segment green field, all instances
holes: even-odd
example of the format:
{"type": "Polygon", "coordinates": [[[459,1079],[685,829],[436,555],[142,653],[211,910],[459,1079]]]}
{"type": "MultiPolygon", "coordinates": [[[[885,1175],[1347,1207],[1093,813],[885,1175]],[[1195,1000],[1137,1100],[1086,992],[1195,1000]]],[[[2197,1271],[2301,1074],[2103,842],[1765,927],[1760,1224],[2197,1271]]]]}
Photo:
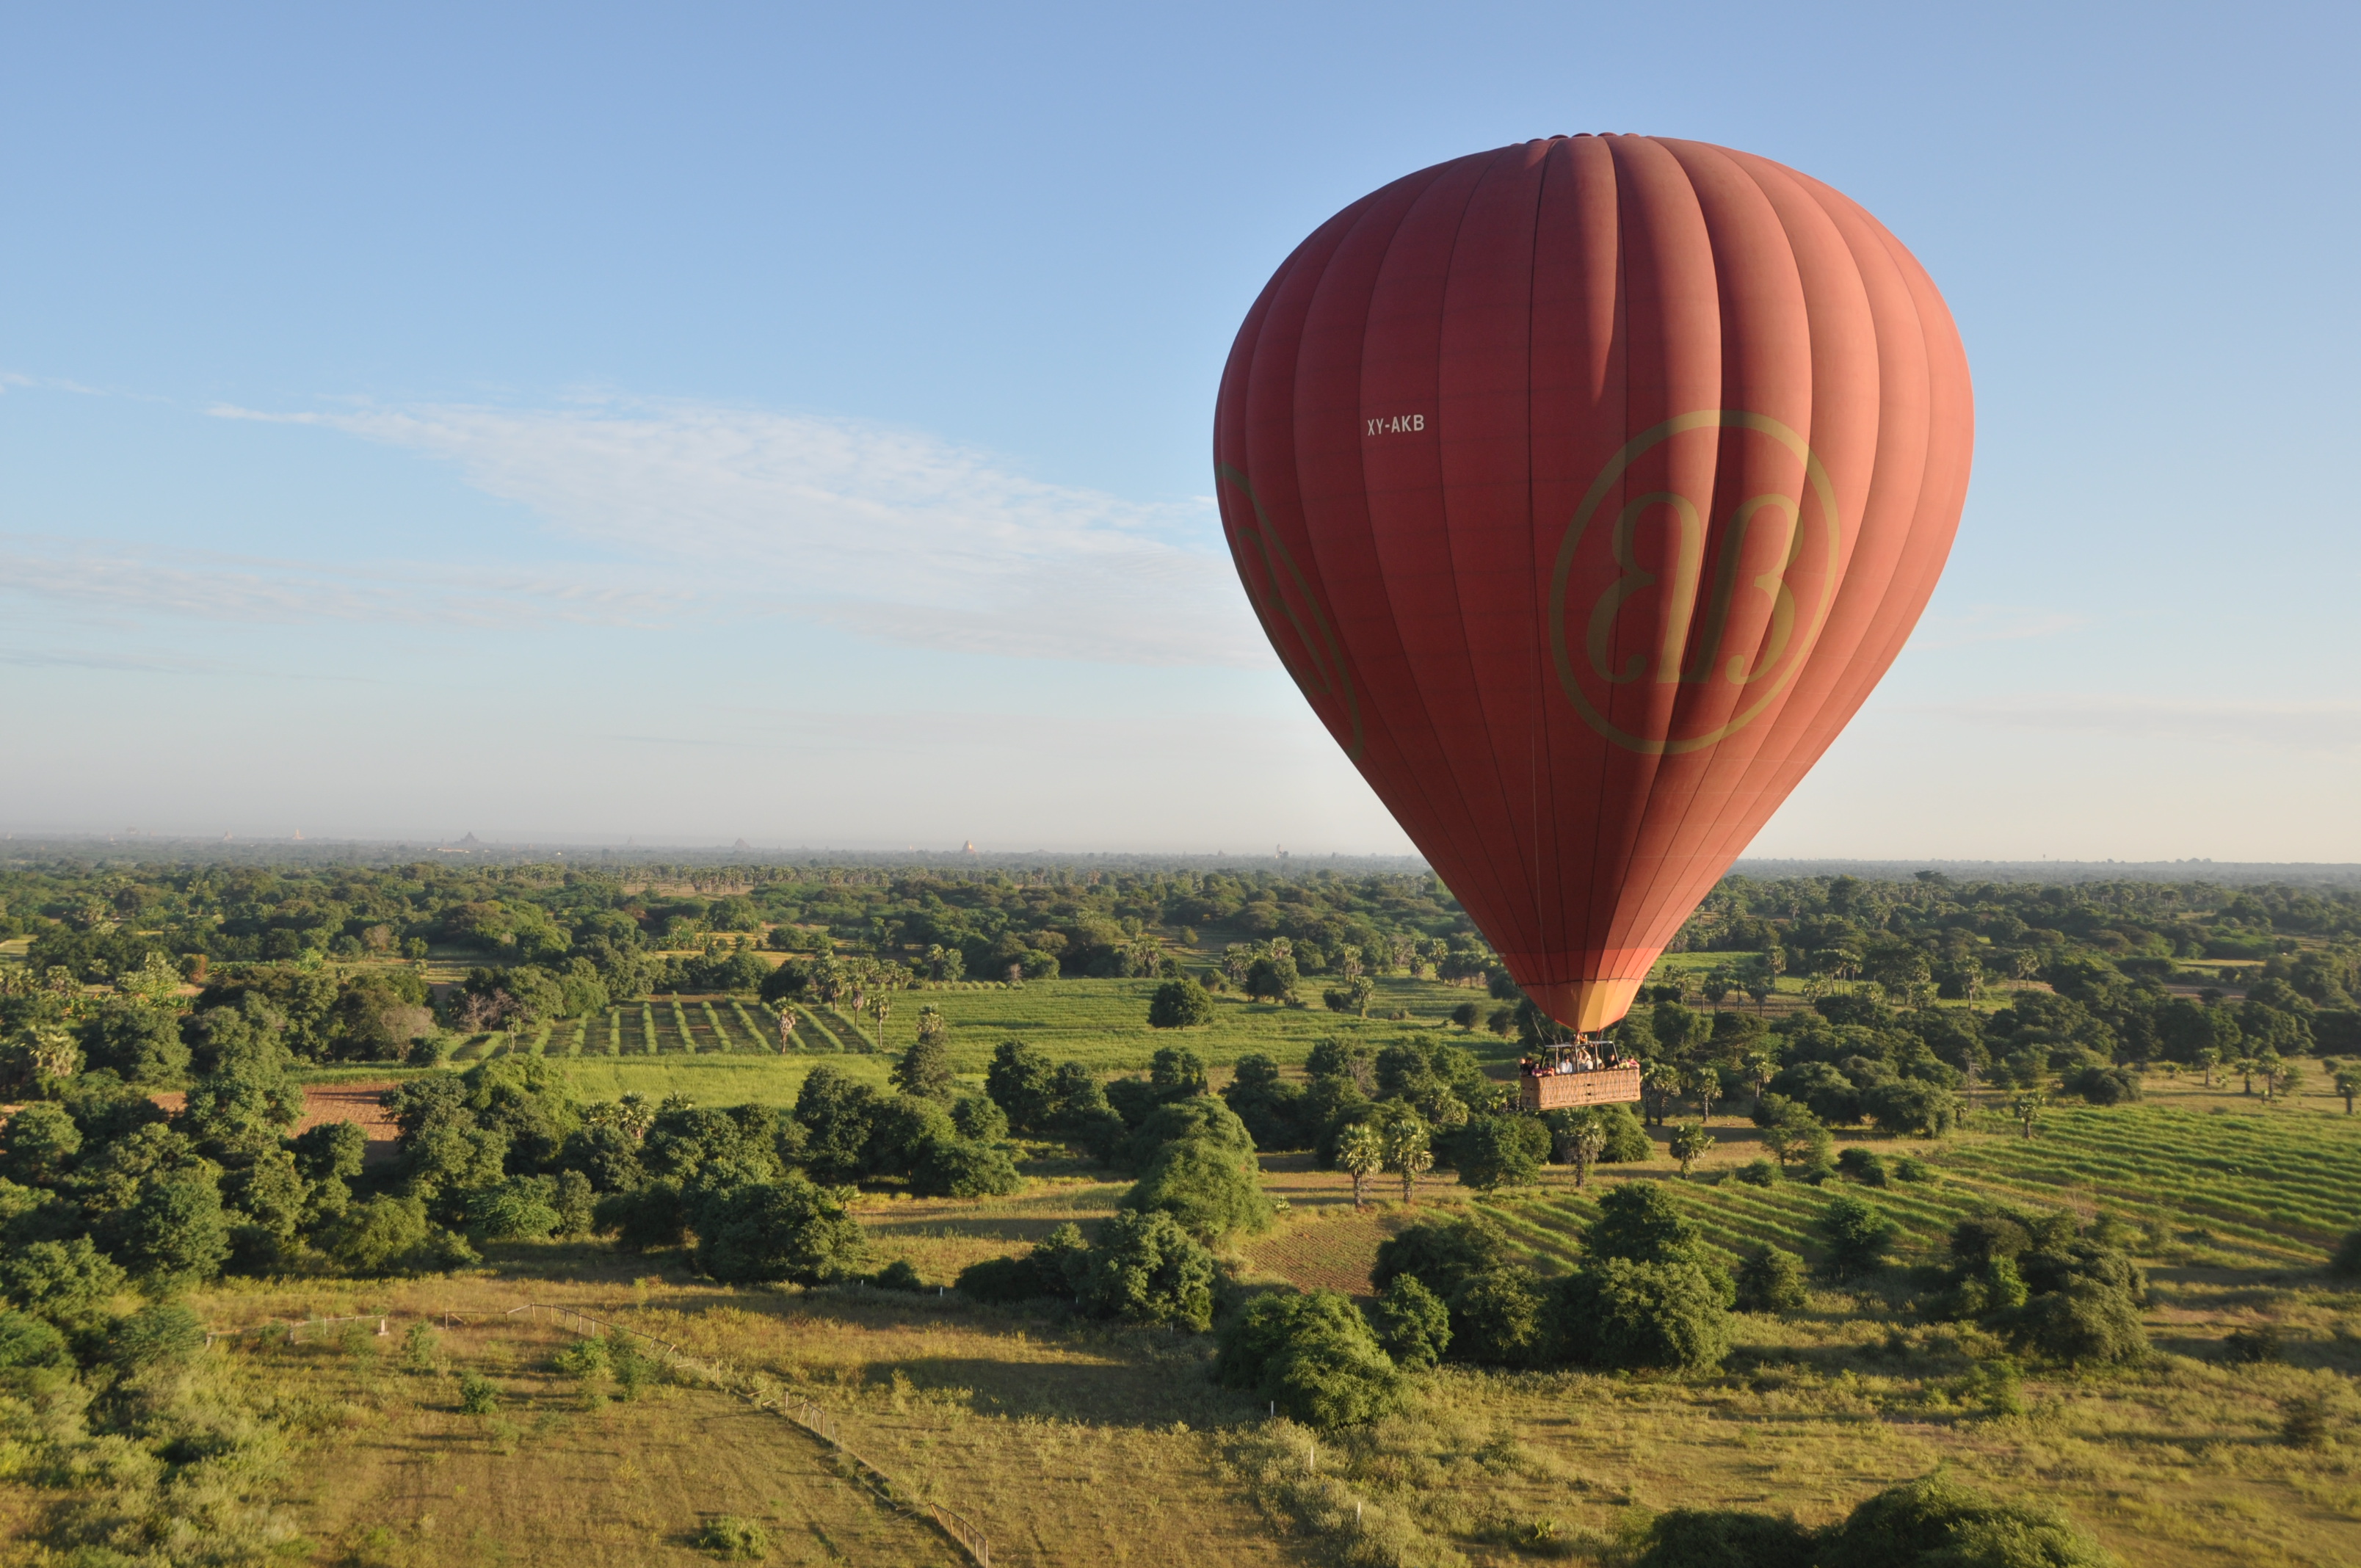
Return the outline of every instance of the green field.
{"type": "MultiPolygon", "coordinates": [[[[993,1054],[1003,1042],[1019,1038],[1062,1060],[1080,1060],[1106,1074],[1144,1073],[1157,1049],[1176,1045],[1198,1053],[1220,1083],[1240,1056],[1259,1052],[1298,1068],[1322,1038],[1355,1036],[1378,1047],[1407,1035],[1441,1030],[1489,1063],[1513,1062],[1516,1045],[1483,1031],[1458,1031],[1446,1022],[1451,1009],[1470,1000],[1495,1006],[1481,990],[1397,978],[1379,981],[1368,1018],[1219,996],[1212,1025],[1183,1031],[1155,1031],[1146,1022],[1153,980],[1058,980],[1023,985],[961,984],[896,993],[882,1054],[872,1044],[873,1021],[827,1005],[789,1004],[798,1020],[793,1046],[781,1048],[775,1010],[743,998],[663,996],[609,1009],[600,1015],[466,1039],[451,1054],[458,1067],[509,1055],[535,1055],[558,1065],[578,1092],[589,1098],[682,1093],[702,1104],[791,1103],[812,1063],[825,1060],[863,1081],[884,1085],[895,1052],[907,1047],[921,1007],[937,1006],[949,1025],[955,1064],[965,1081],[979,1090],[993,1054]],[[1411,1014],[1404,1021],[1384,1016],[1397,1010],[1411,1014]]],[[[324,1080],[361,1076],[341,1067],[313,1075],[324,1080]]],[[[380,1067],[366,1076],[403,1077],[380,1067]]]]}

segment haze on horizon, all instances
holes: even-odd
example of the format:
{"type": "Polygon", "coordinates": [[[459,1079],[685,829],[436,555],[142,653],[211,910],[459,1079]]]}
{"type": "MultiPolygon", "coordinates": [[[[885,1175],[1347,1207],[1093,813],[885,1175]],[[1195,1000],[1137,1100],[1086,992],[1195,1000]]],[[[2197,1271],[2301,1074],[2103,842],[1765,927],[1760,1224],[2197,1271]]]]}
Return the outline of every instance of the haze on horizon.
{"type": "Polygon", "coordinates": [[[1786,10],[1358,5],[1103,14],[1042,6],[1010,12],[250,7],[227,16],[19,9],[0,24],[0,181],[17,242],[1,254],[0,598],[0,830],[571,842],[644,841],[1395,853],[1410,847],[1328,740],[1261,641],[1220,547],[1205,455],[1215,377],[1243,312],[1290,247],[1339,206],[1412,168],[1530,136],[1609,127],[1694,137],[1778,158],[1856,197],[1920,256],[1957,313],[1978,382],[1977,473],[1945,584],[1885,685],[1747,853],[1750,858],[2359,861],[2361,530],[2345,472],[2356,426],[2356,18],[2324,5],[1902,13],[1870,5],[1786,10]]]}

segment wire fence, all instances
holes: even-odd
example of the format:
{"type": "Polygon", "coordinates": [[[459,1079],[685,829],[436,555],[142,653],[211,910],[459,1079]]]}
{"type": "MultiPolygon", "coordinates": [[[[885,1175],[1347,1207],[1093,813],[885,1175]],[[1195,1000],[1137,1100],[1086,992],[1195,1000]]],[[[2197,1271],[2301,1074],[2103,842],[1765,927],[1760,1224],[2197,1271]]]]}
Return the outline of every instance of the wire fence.
{"type": "Polygon", "coordinates": [[[970,1519],[946,1505],[910,1495],[885,1469],[861,1453],[841,1437],[834,1412],[810,1401],[742,1387],[722,1365],[698,1359],[672,1342],[563,1306],[529,1302],[498,1314],[453,1312],[440,1314],[446,1327],[466,1326],[467,1319],[540,1314],[586,1335],[595,1332],[629,1338],[655,1349],[675,1368],[693,1372],[714,1387],[737,1394],[756,1408],[778,1414],[815,1437],[851,1465],[857,1482],[903,1514],[924,1514],[980,1568],[991,1568],[989,1536],[970,1519]]]}

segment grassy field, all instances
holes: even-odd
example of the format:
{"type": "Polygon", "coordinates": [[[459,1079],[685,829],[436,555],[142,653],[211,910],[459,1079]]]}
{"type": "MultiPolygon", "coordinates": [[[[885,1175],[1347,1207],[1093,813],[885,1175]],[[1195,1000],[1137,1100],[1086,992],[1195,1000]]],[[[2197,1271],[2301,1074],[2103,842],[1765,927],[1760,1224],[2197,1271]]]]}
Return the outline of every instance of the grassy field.
{"type": "MultiPolygon", "coordinates": [[[[358,1311],[392,1314],[389,1337],[359,1332],[292,1346],[247,1337],[212,1352],[289,1418],[297,1436],[280,1487],[291,1561],[354,1564],[695,1562],[697,1530],[723,1512],[761,1521],[775,1563],[944,1564],[959,1559],[922,1517],[881,1504],[807,1435],[725,1388],[671,1382],[626,1403],[558,1376],[548,1362],[566,1336],[502,1310],[529,1300],[564,1303],[673,1339],[727,1367],[733,1387],[781,1387],[834,1410],[845,1438],[912,1496],[939,1498],[981,1521],[1002,1564],[1315,1563],[1385,1539],[1402,1560],[1483,1564],[1609,1558],[1654,1511],[1675,1506],[1753,1508],[1833,1519],[1874,1490],[1940,1467],[1989,1490],[2047,1501],[2140,1568],[2272,1568],[2361,1563],[2361,1294],[2327,1288],[2317,1271],[2332,1237],[2361,1221],[2361,1123],[2325,1099],[2279,1105],[2186,1085],[2129,1108],[2053,1112],[2031,1142],[1997,1120],[1938,1145],[1913,1144],[1936,1179],[1861,1191],[1903,1226],[1896,1266],[1872,1288],[1822,1290],[1793,1319],[1740,1318],[1737,1351],[1721,1373],[1696,1376],[1433,1374],[1411,1414],[1334,1442],[1300,1431],[1211,1383],[1205,1341],[864,1288],[730,1291],[693,1279],[672,1258],[624,1258],[598,1246],[510,1245],[465,1275],[382,1285],[228,1282],[197,1304],[220,1327],[358,1311]],[[1994,1376],[1991,1344],[1910,1310],[1950,1221],[1993,1200],[2104,1212],[2146,1226],[2153,1358],[2106,1375],[1994,1376]],[[2296,1451],[2276,1441],[2290,1401],[2324,1400],[2336,1435],[2325,1448],[2296,1451]],[[2227,1365],[2222,1336],[2268,1322],[2285,1337],[2283,1365],[2227,1365]],[[456,1313],[427,1373],[401,1370],[396,1352],[405,1325],[456,1313]],[[456,1376],[485,1375],[501,1390],[496,1416],[460,1414],[456,1376]]],[[[1531,1192],[1480,1201],[1543,1268],[1563,1265],[1598,1192],[1617,1181],[1659,1180],[1725,1250],[1773,1239],[1813,1254],[1812,1220],[1836,1189],[1756,1188],[1721,1178],[1757,1152],[1751,1125],[1723,1119],[1719,1145],[1685,1183],[1665,1158],[1597,1171],[1586,1194],[1557,1168],[1531,1192]]],[[[1042,1163],[1016,1198],[972,1203],[870,1194],[855,1208],[881,1261],[906,1257],[932,1287],[977,1259],[1024,1249],[1061,1221],[1104,1218],[1125,1190],[1084,1167],[1042,1163]]],[[[1230,1260],[1241,1277],[1365,1291],[1378,1243],[1409,1219],[1394,1189],[1357,1213],[1345,1179],[1298,1156],[1267,1156],[1264,1180],[1287,1211],[1230,1260]]],[[[750,1074],[796,1067],[722,1052],[576,1066],[577,1072],[675,1071],[718,1104],[750,1074]]],[[[1434,1178],[1416,1196],[1419,1212],[1451,1212],[1474,1196],[1434,1178]]],[[[0,1482],[0,1508],[22,1516],[30,1495],[0,1482]]]]}
{"type": "MultiPolygon", "coordinates": [[[[1378,1562],[1510,1563],[1609,1560],[1653,1512],[1677,1506],[1755,1508],[1827,1521],[1881,1487],[1943,1467],[1976,1486],[2058,1506],[2136,1568],[2322,1568],[2361,1561],[2361,1292],[2331,1288],[2318,1271],[2336,1236],[2361,1223],[2361,1122],[2325,1094],[2279,1102],[2152,1078],[2145,1104],[2049,1111],[2031,1141],[1994,1109],[1941,1144],[1865,1140],[1885,1155],[1918,1154],[1935,1179],[1882,1188],[1744,1185],[1732,1173],[1762,1152],[1756,1129],[1726,1114],[1691,1181],[1664,1157],[1596,1171],[1586,1192],[1556,1168],[1534,1190],[1480,1200],[1440,1177],[1420,1185],[1418,1213],[1480,1207],[1544,1270],[1565,1266],[1598,1192],[1616,1182],[1659,1181],[1729,1256],[1768,1239],[1815,1256],[1814,1220],[1839,1189],[1867,1196],[1901,1226],[1895,1265],[1870,1287],[1823,1289],[1793,1319],[1740,1318],[1737,1351],[1719,1373],[1692,1376],[1435,1373],[1409,1414],[1348,1438],[1316,1440],[1211,1383],[1207,1341],[866,1288],[730,1290],[692,1278],[677,1258],[561,1244],[495,1246],[483,1268],[410,1282],[227,1281],[193,1303],[221,1329],[353,1312],[390,1313],[391,1333],[223,1340],[207,1358],[292,1434],[271,1483],[291,1562],[355,1565],[693,1563],[702,1524],[725,1512],[762,1522],[774,1563],[939,1564],[961,1560],[923,1517],[881,1503],[809,1436],[732,1390],[778,1387],[835,1411],[845,1438],[905,1487],[977,1518],[1002,1564],[1378,1562]],[[2090,1376],[2004,1373],[1977,1332],[1916,1312],[1949,1224],[1993,1201],[2110,1215],[2140,1227],[2154,1355],[2143,1365],[2090,1376]],[[567,1304],[674,1339],[726,1368],[723,1387],[668,1381],[626,1402],[550,1367],[565,1335],[505,1310],[530,1300],[567,1304]],[[2279,1429],[2295,1400],[2322,1401],[2333,1436],[2317,1450],[2283,1446],[2279,1429]],[[2270,1324],[2285,1341],[2281,1364],[2230,1365],[2224,1336],[2270,1324]],[[445,1323],[432,1369],[401,1367],[401,1333],[417,1321],[445,1323]],[[489,1376],[501,1393],[497,1414],[460,1412],[458,1375],[489,1376]]],[[[1138,1069],[1169,1039],[1223,1065],[1253,1049],[1295,1063],[1326,1034],[1431,1028],[1466,991],[1395,981],[1376,1010],[1408,1007],[1411,1024],[1224,1003],[1214,1026],[1172,1037],[1145,1028],[1147,982],[1107,981],[925,992],[900,999],[887,1040],[905,1040],[921,1002],[942,1006],[971,1082],[1005,1037],[1110,1069],[1138,1069]]],[[[682,1091],[703,1105],[787,1102],[815,1061],[882,1083],[891,1057],[861,1051],[851,1019],[806,1015],[804,1048],[780,1053],[767,1015],[683,997],[523,1036],[478,1039],[469,1059],[520,1049],[555,1062],[585,1097],[682,1091]]],[[[1016,1197],[972,1203],[872,1193],[855,1207],[880,1262],[904,1257],[935,1288],[976,1260],[1023,1250],[1060,1223],[1106,1217],[1126,1190],[1083,1164],[1041,1161],[1016,1197]]],[[[1299,1156],[1264,1156],[1264,1183],[1286,1212],[1228,1260],[1240,1278],[1364,1291],[1379,1242],[1411,1218],[1388,1182],[1356,1212],[1346,1179],[1299,1156]]],[[[56,1495],[0,1474],[0,1533],[20,1541],[56,1495]]],[[[400,1077],[380,1067],[315,1074],[328,1085],[400,1077]]],[[[0,1566],[62,1562],[0,1542],[0,1566]]]]}

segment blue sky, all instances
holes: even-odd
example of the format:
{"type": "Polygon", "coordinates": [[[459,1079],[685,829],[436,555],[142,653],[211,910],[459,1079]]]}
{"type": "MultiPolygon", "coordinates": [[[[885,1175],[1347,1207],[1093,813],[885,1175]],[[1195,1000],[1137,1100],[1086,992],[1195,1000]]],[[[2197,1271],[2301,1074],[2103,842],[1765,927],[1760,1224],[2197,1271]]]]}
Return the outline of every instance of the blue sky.
{"type": "Polygon", "coordinates": [[[7,7],[0,29],[0,828],[805,844],[1394,851],[1405,841],[1324,738],[1258,638],[1221,553],[1206,469],[1214,378],[1242,313],[1291,245],[1337,207],[1412,168],[1538,134],[1623,129],[1717,140],[1790,162],[1857,197],[1920,256],[1955,308],[1978,381],[1978,468],[1951,567],[1916,638],[1850,731],[1755,844],[1769,855],[2361,860],[2361,507],[2356,498],[2357,27],[2349,7],[1265,5],[7,7]]]}

